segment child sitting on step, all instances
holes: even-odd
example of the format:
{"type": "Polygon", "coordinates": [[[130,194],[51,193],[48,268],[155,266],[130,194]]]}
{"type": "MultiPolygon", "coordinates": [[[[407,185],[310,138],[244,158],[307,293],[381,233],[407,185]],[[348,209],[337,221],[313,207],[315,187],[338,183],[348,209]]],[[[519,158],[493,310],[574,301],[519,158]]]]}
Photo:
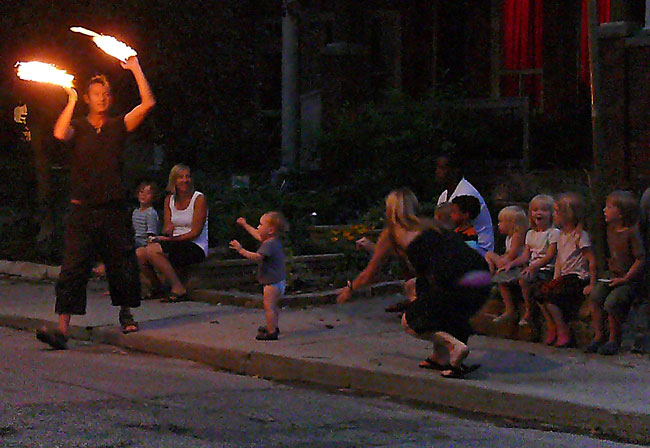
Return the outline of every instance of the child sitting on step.
{"type": "Polygon", "coordinates": [[[582,226],[585,215],[585,205],[582,197],[574,193],[565,193],[554,203],[554,222],[560,230],[557,245],[557,253],[553,280],[540,286],[535,296],[546,322],[546,336],[544,340],[544,344],[559,347],[566,347],[573,344],[572,336],[566,319],[576,315],[585,296],[590,294],[594,286],[596,278],[596,263],[589,236],[582,226]]]}
{"type": "Polygon", "coordinates": [[[489,252],[484,256],[493,275],[492,281],[497,284],[505,307],[504,312],[493,320],[496,323],[506,322],[516,318],[516,310],[512,288],[513,284],[518,281],[521,276],[519,269],[512,269],[509,263],[519,257],[523,251],[526,232],[528,228],[528,219],[523,209],[518,206],[507,206],[500,211],[498,217],[498,228],[500,233],[506,236],[504,254],[500,255],[494,252],[489,252]]]}
{"type": "Polygon", "coordinates": [[[524,313],[519,322],[520,327],[531,324],[532,310],[532,290],[540,284],[552,280],[554,273],[554,263],[557,251],[557,240],[561,231],[553,226],[553,213],[554,197],[544,194],[538,194],[530,201],[528,214],[530,229],[526,234],[524,249],[520,256],[505,265],[504,270],[508,270],[515,267],[522,267],[519,283],[524,301],[524,313]]]}
{"type": "Polygon", "coordinates": [[[638,283],[642,276],[645,259],[645,255],[642,241],[639,230],[636,225],[639,209],[637,201],[633,194],[627,191],[614,191],[606,199],[604,214],[607,225],[607,239],[610,257],[608,259],[609,274],[595,284],[590,296],[590,308],[594,337],[591,343],[585,348],[586,353],[598,353],[604,355],[613,355],[619,351],[621,336],[621,325],[638,288],[638,283]],[[606,343],[603,327],[603,318],[605,313],[607,317],[609,336],[606,343]]]}
{"type": "Polygon", "coordinates": [[[454,232],[460,235],[463,240],[473,249],[479,252],[478,245],[478,234],[472,223],[479,214],[481,205],[479,201],[476,197],[468,195],[459,195],[452,199],[451,204],[450,217],[455,227],[454,232]]]}

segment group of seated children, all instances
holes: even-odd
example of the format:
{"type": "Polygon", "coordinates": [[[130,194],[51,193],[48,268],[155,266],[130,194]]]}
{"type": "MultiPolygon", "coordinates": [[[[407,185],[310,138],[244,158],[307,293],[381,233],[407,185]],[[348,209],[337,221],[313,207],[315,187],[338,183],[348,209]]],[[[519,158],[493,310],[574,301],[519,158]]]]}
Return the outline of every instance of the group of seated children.
{"type": "MultiPolygon", "coordinates": [[[[586,211],[584,199],[576,193],[564,193],[556,199],[548,195],[539,194],[530,201],[528,215],[519,206],[509,206],[502,209],[498,216],[498,230],[506,237],[504,254],[488,252],[485,257],[504,303],[504,312],[492,320],[497,323],[516,320],[515,294],[519,289],[524,303],[519,326],[530,325],[534,306],[538,306],[544,318],[546,331],[543,343],[557,347],[567,347],[574,343],[567,321],[576,317],[584,297],[588,297],[593,339],[586,348],[585,352],[609,355],[617,353],[621,342],[621,326],[637,291],[642,276],[645,254],[637,222],[639,207],[634,195],[627,191],[614,191],[607,198],[603,212],[607,226],[608,266],[600,270],[606,273],[598,278],[596,260],[589,235],[584,226],[586,211]],[[607,333],[604,328],[605,317],[607,321],[607,333]]],[[[459,196],[452,201],[451,218],[456,231],[471,241],[471,220],[476,208],[467,197],[459,196]]]]}

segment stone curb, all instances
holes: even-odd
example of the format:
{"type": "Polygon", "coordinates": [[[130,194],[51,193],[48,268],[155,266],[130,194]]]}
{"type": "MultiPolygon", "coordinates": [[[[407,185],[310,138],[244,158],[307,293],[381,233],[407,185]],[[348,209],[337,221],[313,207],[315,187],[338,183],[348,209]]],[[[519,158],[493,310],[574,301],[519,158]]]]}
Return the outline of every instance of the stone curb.
{"type": "MultiPolygon", "coordinates": [[[[196,289],[190,292],[190,296],[193,301],[215,304],[232,305],[253,308],[263,308],[263,294],[252,294],[239,291],[227,290],[196,289]]],[[[20,277],[24,279],[41,281],[46,280],[54,280],[58,278],[61,267],[28,262],[0,260],[0,274],[20,277]]],[[[329,290],[312,293],[290,294],[283,297],[280,302],[281,307],[301,307],[315,305],[334,304],[339,290],[329,290]]],[[[375,284],[368,288],[358,291],[360,295],[370,296],[401,291],[403,287],[403,281],[390,281],[375,284]]],[[[327,254],[323,255],[305,256],[323,259],[332,259],[339,258],[339,254],[327,254]]],[[[244,263],[250,263],[249,260],[227,260],[223,262],[237,265],[244,263]]]]}
{"type": "MultiPolygon", "coordinates": [[[[263,295],[229,290],[228,291],[220,290],[197,289],[190,292],[190,296],[193,301],[215,304],[230,305],[252,308],[263,308],[263,295]]],[[[332,304],[336,303],[336,298],[340,289],[308,293],[289,294],[282,297],[279,304],[282,307],[288,307],[292,308],[319,305],[332,304]]],[[[399,292],[403,290],[404,281],[390,281],[375,284],[367,288],[358,291],[358,295],[367,297],[391,293],[399,292]]]]}
{"type": "MultiPolygon", "coordinates": [[[[558,429],[613,437],[637,443],[650,443],[650,414],[622,413],[592,406],[492,390],[466,380],[445,380],[438,376],[424,377],[420,375],[397,374],[376,369],[337,365],[310,359],[302,359],[259,352],[250,352],[234,349],[217,348],[197,343],[187,343],[151,337],[143,333],[123,335],[117,327],[100,327],[88,328],[71,326],[71,338],[82,340],[89,340],[140,352],[178,359],[186,359],[231,372],[281,381],[297,381],[324,386],[342,388],[387,395],[420,403],[539,425],[552,426],[558,429]]],[[[50,321],[0,314],[0,325],[32,331],[44,325],[52,325],[50,321]]]]}
{"type": "Polygon", "coordinates": [[[60,270],[60,266],[53,266],[28,262],[16,261],[0,260],[0,274],[23,277],[21,278],[32,280],[55,280],[58,278],[60,270]]]}

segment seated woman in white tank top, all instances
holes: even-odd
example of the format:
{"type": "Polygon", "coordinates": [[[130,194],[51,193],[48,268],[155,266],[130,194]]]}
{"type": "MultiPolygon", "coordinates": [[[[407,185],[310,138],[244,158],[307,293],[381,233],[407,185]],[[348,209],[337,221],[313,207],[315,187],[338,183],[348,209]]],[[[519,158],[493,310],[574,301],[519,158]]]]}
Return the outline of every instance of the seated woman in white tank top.
{"type": "Polygon", "coordinates": [[[204,260],[208,252],[208,216],[207,203],[203,194],[194,190],[189,167],[179,164],[171,169],[167,188],[170,193],[165,200],[163,235],[153,239],[148,246],[140,248],[136,251],[142,271],[151,283],[152,296],[159,296],[163,301],[174,302],[187,300],[187,290],[180,280],[174,268],[200,262],[204,260]],[[156,274],[155,270],[161,273],[165,281],[169,284],[171,291],[168,297],[162,297],[163,286],[156,274]]]}

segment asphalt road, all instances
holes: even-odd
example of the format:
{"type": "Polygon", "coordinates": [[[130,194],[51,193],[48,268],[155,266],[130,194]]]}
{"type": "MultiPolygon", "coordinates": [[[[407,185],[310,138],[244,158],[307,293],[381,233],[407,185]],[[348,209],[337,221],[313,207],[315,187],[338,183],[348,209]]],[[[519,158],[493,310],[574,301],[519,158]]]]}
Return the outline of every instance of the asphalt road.
{"type": "Polygon", "coordinates": [[[91,447],[95,448],[154,447],[467,447],[617,447],[632,446],[572,434],[498,426],[492,423],[461,418],[432,410],[415,407],[382,397],[362,397],[343,391],[323,391],[214,371],[194,363],[126,352],[113,347],[76,342],[72,351],[51,351],[36,341],[33,334],[0,327],[0,447],[91,447]]]}

